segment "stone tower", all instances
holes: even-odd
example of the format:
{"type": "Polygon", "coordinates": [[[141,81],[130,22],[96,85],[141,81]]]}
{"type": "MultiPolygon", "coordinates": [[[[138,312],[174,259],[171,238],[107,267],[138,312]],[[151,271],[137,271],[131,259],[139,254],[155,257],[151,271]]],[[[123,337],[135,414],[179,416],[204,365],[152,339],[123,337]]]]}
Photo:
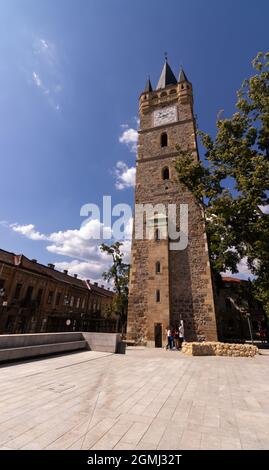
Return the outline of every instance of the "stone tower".
{"type": "Polygon", "coordinates": [[[139,238],[133,234],[132,250],[127,335],[127,339],[139,344],[160,347],[166,342],[165,327],[178,325],[180,320],[183,320],[186,341],[217,340],[216,323],[209,258],[202,209],[186,187],[175,182],[175,161],[177,156],[176,145],[180,145],[182,149],[192,148],[194,157],[199,159],[195,135],[195,121],[193,111],[193,97],[192,86],[182,68],[177,81],[166,59],[157,87],[154,91],[149,78],[139,101],[140,124],[136,171],[135,204],[163,204],[167,208],[169,204],[176,204],[177,208],[176,228],[180,230],[180,204],[188,204],[188,237],[187,247],[182,250],[172,250],[170,240],[167,233],[167,215],[154,212],[154,216],[149,220],[144,217],[144,236],[146,221],[153,226],[150,237],[139,238]]]}

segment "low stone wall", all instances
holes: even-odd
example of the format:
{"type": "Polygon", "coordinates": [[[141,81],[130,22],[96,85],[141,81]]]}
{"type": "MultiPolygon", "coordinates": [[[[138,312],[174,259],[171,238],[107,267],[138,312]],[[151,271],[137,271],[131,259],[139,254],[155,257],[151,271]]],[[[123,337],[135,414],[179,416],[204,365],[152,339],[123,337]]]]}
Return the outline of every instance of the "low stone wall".
{"type": "Polygon", "coordinates": [[[0,335],[0,363],[17,360],[53,354],[60,354],[75,351],[88,349],[88,345],[81,332],[64,332],[62,333],[49,333],[0,335]]]}
{"type": "Polygon", "coordinates": [[[121,334],[117,333],[112,333],[82,332],[83,337],[86,341],[90,350],[104,352],[119,353],[123,352],[120,347],[121,343],[121,334]]]}
{"type": "Polygon", "coordinates": [[[121,342],[121,335],[117,333],[74,332],[62,332],[57,333],[14,334],[6,335],[0,335],[0,363],[9,361],[58,353],[59,354],[73,351],[84,350],[89,350],[116,353],[123,353],[125,352],[121,342]]]}
{"type": "Polygon", "coordinates": [[[80,332],[59,332],[57,333],[48,333],[14,334],[0,335],[0,350],[7,348],[14,348],[45,345],[51,344],[72,342],[84,340],[83,334],[80,332]]]}
{"type": "Polygon", "coordinates": [[[258,353],[258,349],[256,346],[248,344],[235,344],[231,343],[211,342],[184,342],[182,346],[182,351],[185,355],[194,356],[221,356],[244,357],[253,357],[258,353]]]}

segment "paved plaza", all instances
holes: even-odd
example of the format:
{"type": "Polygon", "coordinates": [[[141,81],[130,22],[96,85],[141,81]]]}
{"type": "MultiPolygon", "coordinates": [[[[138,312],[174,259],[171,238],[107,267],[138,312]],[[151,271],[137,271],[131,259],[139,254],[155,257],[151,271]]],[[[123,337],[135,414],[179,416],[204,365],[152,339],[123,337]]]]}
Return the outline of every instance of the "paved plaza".
{"type": "Polygon", "coordinates": [[[130,348],[124,356],[89,351],[4,366],[0,368],[1,395],[0,400],[0,449],[170,449],[269,449],[269,356],[267,351],[254,358],[206,357],[184,357],[180,352],[138,348],[130,348]]]}

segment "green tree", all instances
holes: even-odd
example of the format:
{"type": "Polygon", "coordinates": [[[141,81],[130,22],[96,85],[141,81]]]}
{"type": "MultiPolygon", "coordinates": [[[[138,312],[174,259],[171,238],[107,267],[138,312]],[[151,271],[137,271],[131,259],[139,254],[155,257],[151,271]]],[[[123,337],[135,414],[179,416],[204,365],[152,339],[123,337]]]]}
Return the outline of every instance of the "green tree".
{"type": "Polygon", "coordinates": [[[216,125],[217,130],[215,139],[203,132],[197,132],[205,149],[205,161],[195,161],[192,149],[184,151],[178,147],[179,157],[176,163],[177,177],[180,182],[185,184],[204,208],[206,228],[208,236],[211,264],[214,272],[219,272],[230,270],[234,273],[238,272],[237,266],[240,260],[246,258],[248,267],[255,276],[254,287],[256,297],[263,302],[265,309],[269,314],[269,217],[264,207],[269,204],[268,192],[269,188],[269,53],[258,53],[252,64],[256,74],[243,82],[241,89],[237,92],[238,99],[236,105],[237,110],[230,119],[218,117],[216,125]]]}
{"type": "Polygon", "coordinates": [[[114,296],[112,304],[107,313],[110,315],[116,315],[120,322],[122,329],[122,333],[124,333],[126,326],[127,319],[128,299],[129,270],[129,264],[124,263],[123,258],[124,256],[121,250],[122,242],[116,242],[110,245],[107,245],[103,243],[100,248],[102,252],[106,253],[112,257],[112,264],[108,271],[104,272],[103,275],[104,280],[108,281],[108,282],[112,281],[114,285],[115,296],[114,296]]]}

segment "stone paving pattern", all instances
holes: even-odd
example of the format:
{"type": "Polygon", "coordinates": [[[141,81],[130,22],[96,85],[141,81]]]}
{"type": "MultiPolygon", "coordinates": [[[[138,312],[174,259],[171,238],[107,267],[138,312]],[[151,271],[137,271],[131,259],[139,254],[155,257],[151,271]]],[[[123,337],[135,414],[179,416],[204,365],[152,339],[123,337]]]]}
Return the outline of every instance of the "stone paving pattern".
{"type": "Polygon", "coordinates": [[[169,450],[192,449],[269,449],[269,360],[268,351],[254,358],[218,357],[187,357],[178,352],[152,349],[130,349],[123,355],[89,351],[4,366],[0,368],[1,391],[0,402],[0,449],[165,449],[169,450]]]}

